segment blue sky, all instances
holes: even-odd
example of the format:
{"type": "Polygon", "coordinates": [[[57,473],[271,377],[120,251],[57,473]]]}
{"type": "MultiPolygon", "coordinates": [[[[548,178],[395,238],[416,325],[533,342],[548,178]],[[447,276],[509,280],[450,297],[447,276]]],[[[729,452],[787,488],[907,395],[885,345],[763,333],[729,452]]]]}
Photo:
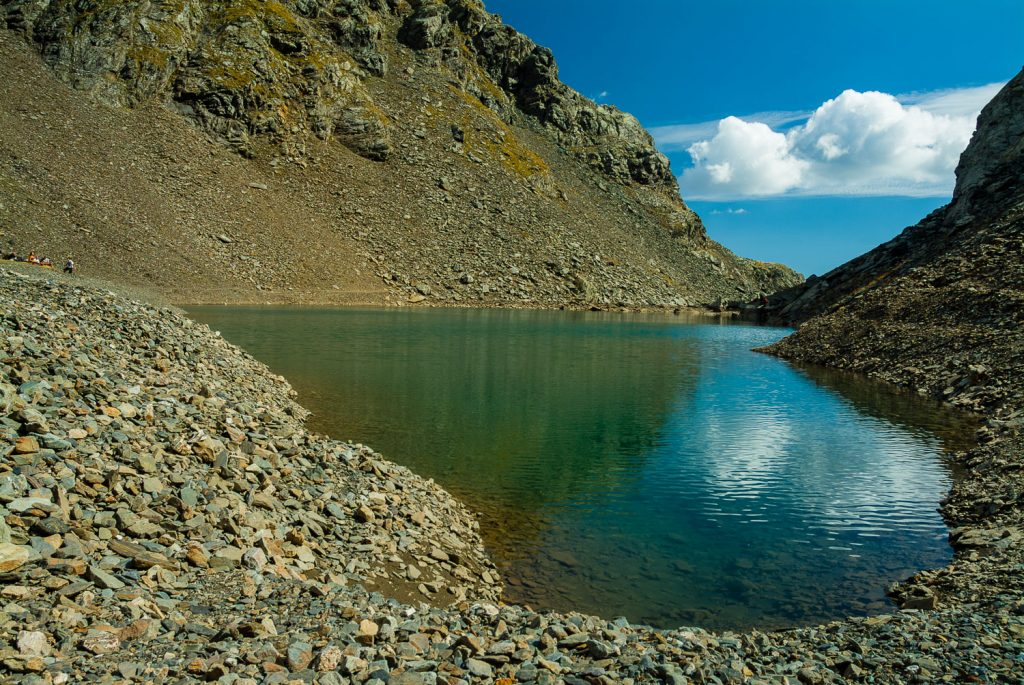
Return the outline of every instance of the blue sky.
{"type": "Polygon", "coordinates": [[[484,0],[488,9],[554,52],[564,81],[587,96],[635,114],[652,132],[680,178],[684,199],[702,216],[711,236],[743,256],[786,263],[805,274],[824,272],[886,240],[949,200],[956,160],[972,130],[975,113],[1024,63],[1024,0],[928,1],[720,0],[699,2],[658,0],[629,3],[613,0],[484,0]]]}

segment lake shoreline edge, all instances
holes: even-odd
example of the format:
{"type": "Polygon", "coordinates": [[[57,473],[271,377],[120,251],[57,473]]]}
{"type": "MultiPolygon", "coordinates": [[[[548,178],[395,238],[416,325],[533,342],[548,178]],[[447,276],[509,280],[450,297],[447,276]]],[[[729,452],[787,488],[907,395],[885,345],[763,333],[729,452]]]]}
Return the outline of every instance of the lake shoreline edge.
{"type": "MultiPolygon", "coordinates": [[[[480,682],[523,674],[524,682],[683,682],[716,676],[721,682],[743,682],[752,677],[774,682],[903,682],[985,670],[985,674],[1013,673],[1012,650],[1024,640],[1024,590],[1012,579],[1020,563],[1019,526],[992,526],[983,514],[951,532],[957,556],[948,568],[919,572],[895,592],[907,611],[776,632],[714,633],[694,628],[657,630],[575,614],[538,613],[497,603],[500,581],[481,544],[474,516],[442,489],[364,448],[304,433],[305,412],[290,399],[287,382],[237,348],[168,309],[157,309],[67,281],[5,271],[2,286],[11,300],[5,323],[7,362],[47,357],[52,341],[24,331],[30,312],[61,311],[57,325],[73,324],[66,354],[97,349],[112,324],[129,326],[117,332],[133,344],[141,323],[174,336],[191,357],[169,360],[174,383],[160,386],[160,394],[176,391],[205,411],[219,403],[202,386],[225,385],[222,371],[233,362],[267,400],[283,392],[274,422],[290,431],[282,443],[275,469],[296,477],[287,462],[296,459],[373,482],[369,491],[351,490],[352,498],[313,497],[314,507],[303,507],[304,495],[293,495],[280,514],[306,521],[293,536],[278,540],[285,518],[257,530],[274,530],[248,550],[236,546],[245,525],[232,521],[210,550],[187,545],[171,516],[141,517],[164,530],[159,534],[126,515],[106,526],[78,516],[68,492],[85,502],[89,491],[54,486],[51,501],[29,502],[4,533],[2,564],[9,586],[29,588],[22,603],[58,606],[63,588],[86,581],[73,597],[108,622],[79,620],[69,637],[54,623],[2,624],[13,672],[65,683],[58,674],[111,674],[125,663],[146,664],[153,682],[175,675],[205,681],[219,672],[240,674],[236,681],[309,671],[315,682],[366,682],[375,663],[397,683],[480,682]],[[218,635],[226,649],[197,665],[184,654],[160,661],[176,642],[211,645],[218,635]],[[252,663],[223,656],[261,639],[280,644],[270,661],[252,663]],[[50,528],[66,540],[77,537],[81,552],[16,543],[50,528]],[[213,617],[182,606],[201,596],[228,603],[240,596],[253,599],[213,617]],[[409,559],[383,564],[387,582],[331,557],[342,551],[364,561],[369,572],[382,559],[408,552],[409,559]],[[367,580],[408,600],[401,604],[348,585],[367,580]],[[125,626],[123,606],[142,596],[153,604],[125,626]],[[421,529],[414,553],[385,541],[408,540],[397,532],[421,529]],[[446,582],[431,588],[408,568],[435,570],[446,582]],[[989,638],[965,654],[943,646],[976,638],[982,632],[989,638]],[[415,599],[457,600],[455,609],[425,608],[415,599]],[[325,534],[330,524],[346,533],[335,548],[325,534]],[[416,492],[416,505],[406,512],[404,489],[416,492]],[[269,629],[262,620],[271,608],[279,613],[269,629]],[[303,533],[319,528],[324,537],[312,541],[303,533]],[[112,544],[119,534],[140,542],[112,544]],[[90,537],[93,528],[116,533],[90,537]],[[328,516],[328,504],[344,505],[328,516]],[[349,541],[378,537],[375,543],[349,541]],[[193,560],[206,554],[206,566],[193,560]]],[[[230,481],[234,457],[248,462],[239,480],[264,452],[233,450],[232,423],[195,417],[206,436],[190,444],[184,436],[177,462],[214,472],[209,480],[230,481]],[[199,445],[207,438],[221,443],[208,461],[199,445]]],[[[961,522],[947,507],[975,490],[978,463],[1007,470],[1021,439],[1020,425],[989,422],[984,443],[956,459],[965,466],[942,510],[948,521],[961,522]]],[[[33,459],[62,461],[63,450],[78,454],[68,437],[44,432],[19,387],[18,397],[4,398],[24,429],[5,460],[33,472],[33,459]]],[[[161,502],[162,490],[145,478],[174,482],[175,475],[147,462],[141,467],[112,463],[120,483],[139,479],[138,495],[126,489],[125,502],[161,502]]],[[[258,478],[235,512],[244,524],[254,510],[273,523],[282,507],[264,497],[267,485],[258,478]]],[[[112,399],[95,397],[95,410],[133,404],[127,396],[112,399]]],[[[9,505],[41,494],[39,485],[3,499],[9,505]]],[[[140,411],[139,422],[119,411],[103,414],[116,422],[143,424],[148,414],[140,411]]],[[[219,497],[242,494],[233,483],[219,497]]],[[[113,376],[125,371],[111,365],[105,372],[113,376]]],[[[96,461],[111,459],[101,448],[96,461]]]]}

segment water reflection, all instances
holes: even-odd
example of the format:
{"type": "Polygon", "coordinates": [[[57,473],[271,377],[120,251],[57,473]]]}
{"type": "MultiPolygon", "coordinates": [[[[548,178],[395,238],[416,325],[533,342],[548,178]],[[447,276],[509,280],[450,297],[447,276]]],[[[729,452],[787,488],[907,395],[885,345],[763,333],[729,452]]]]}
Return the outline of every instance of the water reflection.
{"type": "Polygon", "coordinates": [[[905,428],[917,436],[925,438],[936,436],[940,438],[945,448],[950,451],[960,451],[969,449],[973,446],[975,432],[980,425],[980,419],[976,416],[953,408],[947,404],[881,383],[867,382],[863,377],[848,371],[813,365],[802,364],[792,367],[816,384],[837,394],[859,412],[905,428]]]}
{"type": "Polygon", "coordinates": [[[660,440],[660,431],[673,405],[684,404],[698,382],[700,346],[694,341],[681,341],[660,327],[638,326],[620,317],[497,310],[453,310],[442,312],[363,310],[268,309],[233,310],[205,309],[193,312],[200,320],[212,315],[221,331],[288,378],[299,390],[306,406],[315,412],[310,427],[337,437],[364,441],[425,476],[435,478],[483,514],[485,523],[502,532],[490,542],[507,558],[533,554],[532,541],[546,530],[548,504],[574,500],[588,501],[620,489],[642,472],[644,458],[660,440]],[[582,319],[602,325],[580,326],[582,319]]]}
{"type": "Polygon", "coordinates": [[[483,535],[509,582],[508,599],[542,607],[584,610],[667,626],[688,623],[725,627],[793,625],[884,609],[884,585],[916,569],[945,563],[950,558],[943,525],[934,508],[950,482],[937,433],[960,436],[963,426],[925,401],[855,378],[796,368],[749,350],[782,337],[784,329],[713,325],[658,316],[467,310],[419,311],[415,310],[208,309],[194,313],[293,381],[304,404],[316,413],[312,427],[339,437],[366,442],[425,476],[433,477],[483,514],[483,535]]]}

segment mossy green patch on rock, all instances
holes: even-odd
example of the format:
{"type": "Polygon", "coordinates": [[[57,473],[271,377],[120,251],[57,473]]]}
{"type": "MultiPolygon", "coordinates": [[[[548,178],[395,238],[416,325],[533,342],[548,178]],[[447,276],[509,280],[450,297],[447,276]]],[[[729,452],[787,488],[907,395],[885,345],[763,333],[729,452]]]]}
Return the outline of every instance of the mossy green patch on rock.
{"type": "Polygon", "coordinates": [[[485,105],[476,97],[454,86],[449,86],[450,90],[469,107],[476,116],[462,116],[461,125],[465,131],[465,144],[467,151],[499,163],[514,176],[525,179],[533,176],[550,174],[550,168],[541,157],[521,142],[513,130],[492,110],[485,105]],[[481,118],[491,130],[482,130],[478,123],[481,118]]]}
{"type": "Polygon", "coordinates": [[[140,65],[147,64],[158,70],[162,70],[167,67],[170,59],[170,54],[168,51],[148,45],[134,45],[127,49],[127,57],[140,65]]]}
{"type": "Polygon", "coordinates": [[[221,8],[213,13],[213,22],[221,24],[230,24],[240,21],[250,20],[258,22],[274,30],[295,33],[306,33],[300,25],[300,19],[290,9],[280,2],[273,0],[232,0],[234,1],[222,4],[221,8]]]}

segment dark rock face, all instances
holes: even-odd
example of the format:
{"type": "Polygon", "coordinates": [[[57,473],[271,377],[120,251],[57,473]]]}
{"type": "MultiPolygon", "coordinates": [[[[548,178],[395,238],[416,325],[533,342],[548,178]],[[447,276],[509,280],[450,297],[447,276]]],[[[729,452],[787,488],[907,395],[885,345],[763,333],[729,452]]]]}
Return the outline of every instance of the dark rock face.
{"type": "Polygon", "coordinates": [[[399,33],[399,39],[414,49],[426,49],[447,46],[453,43],[455,36],[452,26],[448,19],[449,9],[443,2],[421,2],[413,14],[406,19],[399,33]]]}
{"type": "Polygon", "coordinates": [[[962,155],[956,170],[957,183],[952,202],[945,210],[944,222],[956,226],[976,225],[994,217],[1024,198],[1024,69],[984,108],[979,116],[977,129],[968,147],[962,155]]]}
{"type": "Polygon", "coordinates": [[[378,17],[367,2],[326,15],[326,3],[232,2],[213,3],[182,0],[175,2],[6,2],[7,25],[29,33],[56,74],[77,88],[90,91],[103,101],[116,106],[133,106],[153,98],[168,98],[205,130],[244,154],[250,153],[252,136],[267,136],[275,140],[289,140],[309,133],[322,138],[336,137],[358,154],[377,160],[385,159],[390,151],[388,123],[361,83],[366,76],[385,72],[386,60],[377,48],[382,33],[378,17]]]}

